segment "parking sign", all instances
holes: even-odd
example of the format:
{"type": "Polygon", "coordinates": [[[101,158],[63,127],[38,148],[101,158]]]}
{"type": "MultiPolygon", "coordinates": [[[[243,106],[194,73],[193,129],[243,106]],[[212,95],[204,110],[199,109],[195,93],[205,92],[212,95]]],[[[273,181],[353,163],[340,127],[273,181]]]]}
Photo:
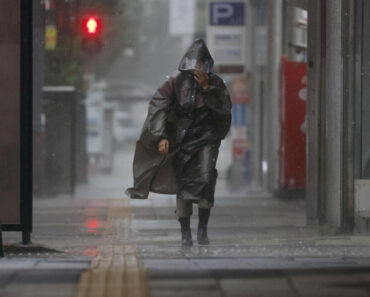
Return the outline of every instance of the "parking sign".
{"type": "Polygon", "coordinates": [[[211,26],[244,26],[245,18],[245,9],[244,7],[245,3],[241,2],[211,2],[210,5],[210,11],[209,9],[210,16],[209,18],[211,26]]]}
{"type": "Polygon", "coordinates": [[[207,44],[215,60],[215,70],[222,73],[244,73],[244,71],[246,60],[246,19],[247,1],[245,0],[222,1],[216,0],[209,0],[208,7],[207,44]]]}

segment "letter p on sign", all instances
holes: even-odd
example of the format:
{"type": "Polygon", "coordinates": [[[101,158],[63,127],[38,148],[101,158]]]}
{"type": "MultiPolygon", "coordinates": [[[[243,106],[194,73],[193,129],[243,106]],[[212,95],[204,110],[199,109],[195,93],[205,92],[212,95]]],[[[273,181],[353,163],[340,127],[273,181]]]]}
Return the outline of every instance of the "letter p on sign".
{"type": "Polygon", "coordinates": [[[210,10],[210,25],[215,26],[244,26],[245,2],[211,2],[209,12],[210,10]]]}

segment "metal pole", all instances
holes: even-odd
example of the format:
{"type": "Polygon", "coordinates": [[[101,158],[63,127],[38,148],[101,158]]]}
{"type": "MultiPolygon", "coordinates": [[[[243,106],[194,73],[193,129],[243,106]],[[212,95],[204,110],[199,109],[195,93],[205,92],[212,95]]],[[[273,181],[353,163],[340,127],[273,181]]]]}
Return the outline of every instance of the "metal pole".
{"type": "Polygon", "coordinates": [[[343,52],[343,57],[349,57],[345,60],[343,73],[344,89],[343,110],[345,111],[343,117],[344,121],[343,134],[343,153],[342,157],[343,161],[343,217],[342,230],[345,232],[352,232],[354,225],[355,200],[354,179],[354,143],[353,139],[355,138],[354,128],[355,114],[355,105],[356,99],[355,94],[356,70],[355,47],[352,45],[356,43],[356,22],[357,24],[356,6],[354,1],[343,1],[343,33],[345,42],[343,52]]]}
{"type": "Polygon", "coordinates": [[[266,146],[265,158],[267,159],[268,168],[267,179],[267,190],[272,191],[277,190],[278,172],[278,159],[279,137],[279,115],[280,111],[279,100],[280,92],[279,88],[280,78],[280,63],[282,52],[282,41],[283,1],[281,0],[268,1],[268,74],[266,90],[267,100],[265,118],[265,125],[267,125],[266,146]]]}
{"type": "Polygon", "coordinates": [[[32,131],[33,118],[33,42],[32,44],[33,36],[32,15],[33,1],[23,0],[21,2],[21,32],[22,36],[21,45],[21,181],[20,185],[21,207],[21,212],[22,240],[23,244],[30,244],[30,234],[32,231],[32,206],[33,190],[32,181],[33,173],[32,169],[33,153],[33,129],[32,131]]]}
{"type": "Polygon", "coordinates": [[[253,11],[251,14],[252,22],[252,31],[251,38],[254,44],[251,50],[252,80],[252,96],[253,100],[249,103],[252,106],[254,115],[253,119],[252,138],[253,147],[252,148],[252,174],[255,185],[262,186],[263,178],[262,174],[263,150],[263,129],[264,125],[263,116],[263,108],[265,75],[267,42],[266,35],[266,8],[267,4],[266,1],[256,0],[251,2],[253,11]]]}
{"type": "Polygon", "coordinates": [[[4,257],[3,245],[2,234],[2,226],[0,222],[0,258],[4,257]]]}
{"type": "Polygon", "coordinates": [[[73,94],[71,97],[70,107],[71,109],[71,129],[70,133],[71,141],[71,146],[70,148],[71,152],[70,156],[70,160],[71,190],[71,195],[73,196],[75,192],[76,178],[76,149],[77,151],[76,142],[76,130],[77,122],[76,124],[77,115],[76,117],[77,109],[77,104],[76,102],[77,98],[76,92],[73,92],[73,94]]]}
{"type": "Polygon", "coordinates": [[[22,244],[25,245],[31,244],[31,232],[29,231],[22,231],[22,244]]]}
{"type": "Polygon", "coordinates": [[[327,222],[335,227],[341,227],[343,220],[342,216],[343,194],[342,186],[343,184],[343,132],[344,126],[343,111],[343,82],[343,60],[342,53],[343,49],[342,14],[342,1],[331,0],[327,0],[326,23],[326,55],[325,64],[326,72],[325,95],[325,134],[326,138],[325,147],[325,180],[323,181],[326,192],[325,198],[326,208],[325,214],[327,222]]]}
{"type": "Polygon", "coordinates": [[[320,158],[321,151],[320,144],[321,133],[320,124],[321,105],[320,102],[322,76],[321,53],[321,45],[322,33],[321,6],[319,0],[313,0],[308,8],[308,69],[307,73],[308,77],[307,92],[307,107],[306,111],[307,119],[307,142],[306,161],[307,165],[306,172],[306,209],[307,223],[311,225],[319,223],[320,213],[320,201],[322,201],[321,181],[320,158]]]}
{"type": "Polygon", "coordinates": [[[42,131],[41,122],[43,94],[42,90],[43,82],[43,71],[41,71],[44,60],[44,54],[45,24],[45,14],[42,6],[43,4],[38,0],[33,0],[33,13],[32,17],[33,23],[33,63],[36,67],[33,67],[33,138],[34,136],[33,145],[34,150],[33,153],[33,160],[34,164],[33,169],[33,173],[34,181],[33,179],[34,193],[38,195],[42,195],[43,187],[43,170],[42,139],[42,131]]]}

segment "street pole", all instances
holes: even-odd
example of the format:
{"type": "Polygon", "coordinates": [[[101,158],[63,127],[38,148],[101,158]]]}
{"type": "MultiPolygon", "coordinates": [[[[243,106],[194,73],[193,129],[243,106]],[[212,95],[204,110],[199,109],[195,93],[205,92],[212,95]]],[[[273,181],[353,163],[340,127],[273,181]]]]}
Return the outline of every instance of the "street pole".
{"type": "Polygon", "coordinates": [[[342,231],[352,231],[354,221],[353,148],[354,80],[354,46],[355,42],[354,27],[356,23],[354,2],[346,1],[338,1],[332,0],[322,1],[310,1],[308,8],[308,66],[307,111],[307,160],[306,211],[308,224],[328,224],[342,231]]]}
{"type": "Polygon", "coordinates": [[[265,124],[267,128],[266,130],[264,151],[264,160],[267,161],[267,181],[264,183],[268,191],[272,192],[277,189],[278,175],[278,159],[279,137],[279,118],[280,110],[279,101],[280,91],[279,87],[280,81],[280,64],[282,52],[282,28],[283,0],[274,0],[268,2],[268,28],[267,37],[268,46],[267,81],[266,92],[267,98],[265,106],[265,124]]]}
{"type": "Polygon", "coordinates": [[[3,247],[2,232],[2,227],[0,222],[0,258],[4,257],[3,247]]]}
{"type": "Polygon", "coordinates": [[[251,62],[252,84],[251,88],[252,96],[251,104],[254,116],[253,118],[252,133],[252,163],[251,167],[252,167],[253,180],[257,186],[262,186],[263,176],[262,168],[263,154],[263,133],[264,129],[263,114],[264,106],[263,101],[266,99],[264,95],[265,74],[266,64],[266,51],[267,47],[266,28],[266,1],[256,0],[251,2],[251,15],[252,21],[250,26],[252,27],[251,38],[251,42],[253,46],[251,49],[251,62]]]}
{"type": "Polygon", "coordinates": [[[33,62],[33,21],[32,17],[34,4],[31,1],[23,0],[21,2],[21,52],[21,107],[20,120],[21,134],[21,145],[20,158],[21,162],[20,173],[21,177],[20,184],[21,214],[22,236],[22,243],[26,245],[31,243],[32,222],[33,196],[33,122],[33,71],[34,67],[33,62]]]}
{"type": "Polygon", "coordinates": [[[318,224],[323,214],[323,206],[322,199],[323,193],[321,190],[322,185],[320,180],[321,174],[320,162],[321,148],[320,141],[321,135],[320,122],[322,109],[320,101],[321,93],[321,81],[323,68],[321,61],[321,48],[322,30],[321,5],[319,0],[310,1],[308,8],[308,47],[307,51],[308,59],[308,66],[307,75],[308,79],[307,90],[307,106],[306,110],[307,120],[307,128],[306,175],[306,211],[307,223],[311,225],[318,224]]]}
{"type": "Polygon", "coordinates": [[[343,193],[342,189],[343,177],[343,161],[342,157],[343,151],[343,131],[344,127],[343,118],[343,65],[342,52],[343,48],[342,31],[342,2],[334,0],[327,0],[326,23],[326,54],[325,65],[326,69],[325,98],[326,103],[325,110],[325,121],[321,121],[325,124],[326,131],[325,154],[325,178],[323,181],[326,191],[326,200],[325,198],[326,209],[325,214],[327,223],[335,227],[340,227],[342,222],[342,213],[343,193]]]}
{"type": "Polygon", "coordinates": [[[42,195],[43,189],[43,157],[42,142],[43,138],[42,133],[42,122],[41,124],[43,94],[42,89],[44,77],[40,67],[44,64],[44,55],[45,23],[45,16],[44,9],[40,1],[33,0],[33,11],[32,19],[33,23],[33,63],[39,67],[33,67],[33,160],[34,164],[33,169],[33,190],[35,195],[42,195]]]}

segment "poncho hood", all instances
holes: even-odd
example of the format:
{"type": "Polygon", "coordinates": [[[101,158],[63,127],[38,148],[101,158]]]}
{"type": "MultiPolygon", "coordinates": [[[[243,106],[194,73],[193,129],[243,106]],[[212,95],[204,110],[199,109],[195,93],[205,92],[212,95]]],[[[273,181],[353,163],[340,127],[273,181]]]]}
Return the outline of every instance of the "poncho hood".
{"type": "Polygon", "coordinates": [[[211,73],[213,67],[214,61],[205,43],[202,39],[196,39],[193,43],[189,48],[181,60],[178,69],[179,71],[200,70],[207,73],[211,73]]]}

